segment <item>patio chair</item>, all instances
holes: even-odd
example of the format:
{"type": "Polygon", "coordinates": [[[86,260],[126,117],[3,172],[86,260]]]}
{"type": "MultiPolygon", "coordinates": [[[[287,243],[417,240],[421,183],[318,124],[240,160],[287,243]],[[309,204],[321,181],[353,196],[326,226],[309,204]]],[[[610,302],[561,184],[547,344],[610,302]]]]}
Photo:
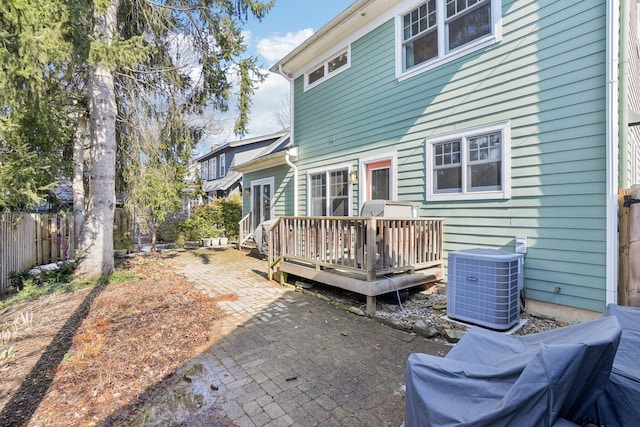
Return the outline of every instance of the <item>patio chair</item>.
{"type": "Polygon", "coordinates": [[[592,321],[527,336],[516,337],[475,327],[443,358],[422,354],[411,354],[408,359],[406,379],[406,427],[423,426],[536,426],[571,425],[579,415],[585,414],[598,398],[606,385],[621,334],[620,326],[614,317],[604,317],[592,321]]]}

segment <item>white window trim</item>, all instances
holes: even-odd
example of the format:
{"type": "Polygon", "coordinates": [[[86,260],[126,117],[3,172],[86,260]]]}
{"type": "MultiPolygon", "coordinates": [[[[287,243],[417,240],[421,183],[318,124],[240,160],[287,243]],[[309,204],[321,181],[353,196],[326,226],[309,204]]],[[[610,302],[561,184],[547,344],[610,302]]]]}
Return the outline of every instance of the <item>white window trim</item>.
{"type": "MultiPolygon", "coordinates": [[[[506,121],[485,126],[465,130],[439,136],[426,138],[425,142],[426,154],[426,201],[432,201],[478,200],[493,199],[511,199],[511,137],[510,122],[506,121]],[[501,161],[502,189],[495,191],[476,191],[470,192],[466,190],[466,186],[463,177],[462,191],[458,193],[435,193],[433,190],[433,176],[434,172],[433,163],[433,145],[439,143],[470,136],[488,133],[502,131],[501,152],[502,156],[501,161]]],[[[466,174],[467,162],[463,161],[462,172],[464,177],[466,174]]],[[[466,152],[466,147],[464,147],[462,152],[466,152]]],[[[466,156],[467,155],[463,154],[463,160],[466,156]]]]}
{"type": "MultiPolygon", "coordinates": [[[[318,168],[307,171],[306,182],[306,206],[307,216],[311,216],[311,175],[322,173],[328,174],[330,172],[338,170],[347,169],[347,177],[352,171],[352,166],[350,163],[344,164],[332,165],[322,168],[318,168]]],[[[348,187],[348,216],[353,216],[352,210],[353,198],[353,184],[347,179],[348,187]]],[[[327,183],[328,186],[328,180],[327,183]]]]}
{"type": "Polygon", "coordinates": [[[437,57],[406,70],[404,68],[403,29],[403,16],[422,4],[424,0],[414,4],[413,6],[396,16],[395,21],[396,53],[396,77],[397,81],[402,81],[447,63],[472,52],[493,44],[500,42],[502,39],[502,0],[491,0],[492,33],[478,39],[456,49],[452,52],[447,53],[445,44],[444,13],[444,0],[435,0],[440,4],[437,9],[438,53],[437,57]]]}
{"type": "Polygon", "coordinates": [[[223,178],[226,174],[226,163],[225,165],[226,158],[225,153],[221,153],[220,155],[219,168],[218,167],[219,171],[220,178],[223,178]]]}
{"type": "Polygon", "coordinates": [[[397,200],[398,195],[397,180],[397,152],[396,152],[359,159],[358,178],[358,193],[359,197],[358,204],[360,212],[365,201],[365,195],[368,184],[367,180],[366,165],[368,164],[391,160],[390,181],[391,192],[390,197],[391,200],[397,200]]]}
{"type": "Polygon", "coordinates": [[[350,68],[351,64],[351,45],[346,46],[348,47],[339,50],[322,61],[309,68],[304,74],[304,91],[309,90],[319,85],[329,79],[345,71],[350,68]],[[345,52],[347,53],[347,62],[345,65],[330,73],[329,73],[327,68],[330,61],[345,52]],[[325,75],[321,78],[314,82],[310,84],[308,82],[308,77],[311,72],[319,68],[321,66],[325,66],[325,75]]]}

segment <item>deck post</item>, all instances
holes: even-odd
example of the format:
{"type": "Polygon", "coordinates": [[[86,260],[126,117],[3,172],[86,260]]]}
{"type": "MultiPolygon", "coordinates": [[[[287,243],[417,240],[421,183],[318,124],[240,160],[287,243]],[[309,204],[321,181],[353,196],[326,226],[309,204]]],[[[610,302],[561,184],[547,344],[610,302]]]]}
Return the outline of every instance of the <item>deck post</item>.
{"type": "Polygon", "coordinates": [[[367,273],[367,281],[374,281],[376,276],[376,267],[377,237],[377,223],[375,218],[370,218],[365,221],[368,223],[366,231],[366,244],[365,269],[367,273]]]}
{"type": "Polygon", "coordinates": [[[370,317],[375,315],[376,311],[376,296],[367,296],[366,299],[367,303],[366,310],[366,315],[370,317]]]}

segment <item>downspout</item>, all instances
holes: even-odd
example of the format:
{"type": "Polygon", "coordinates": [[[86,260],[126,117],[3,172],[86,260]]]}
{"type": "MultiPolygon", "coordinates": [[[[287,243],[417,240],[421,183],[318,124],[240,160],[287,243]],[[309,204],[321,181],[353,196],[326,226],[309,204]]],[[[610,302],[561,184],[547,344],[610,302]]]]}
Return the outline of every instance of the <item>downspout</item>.
{"type": "Polygon", "coordinates": [[[619,150],[619,133],[620,129],[619,112],[619,76],[620,28],[620,2],[625,0],[607,0],[606,33],[607,37],[606,60],[606,304],[617,303],[618,251],[618,237],[617,233],[618,219],[618,192],[619,160],[618,156],[619,150]]]}
{"type": "Polygon", "coordinates": [[[298,171],[297,167],[290,159],[290,155],[291,155],[290,151],[298,148],[294,146],[291,150],[287,150],[285,157],[286,164],[290,166],[293,170],[294,190],[294,195],[293,199],[294,203],[294,211],[293,215],[298,217],[298,196],[297,198],[298,190],[298,171]]]}
{"type": "MultiPolygon", "coordinates": [[[[290,112],[290,143],[293,147],[295,145],[293,120],[294,114],[294,79],[284,71],[281,62],[278,65],[278,74],[282,75],[289,82],[290,86],[289,104],[290,112]]],[[[298,170],[296,165],[291,162],[289,150],[286,151],[285,161],[293,170],[293,177],[294,187],[293,202],[294,216],[298,216],[298,170]]]]}
{"type": "Polygon", "coordinates": [[[630,29],[630,9],[628,0],[621,0],[620,10],[625,12],[620,14],[620,39],[619,90],[620,119],[619,128],[619,188],[627,188],[631,182],[630,170],[629,133],[629,62],[629,51],[628,47],[631,45],[629,41],[630,29]]]}

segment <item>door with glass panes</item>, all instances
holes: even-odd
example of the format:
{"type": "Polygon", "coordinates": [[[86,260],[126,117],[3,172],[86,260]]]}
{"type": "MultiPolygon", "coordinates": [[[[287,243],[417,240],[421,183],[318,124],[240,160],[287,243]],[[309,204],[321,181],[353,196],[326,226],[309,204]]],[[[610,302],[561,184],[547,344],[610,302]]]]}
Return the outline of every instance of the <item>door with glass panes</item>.
{"type": "Polygon", "coordinates": [[[253,229],[255,230],[261,222],[267,221],[273,218],[273,209],[272,202],[274,187],[274,178],[270,178],[265,180],[253,181],[251,183],[251,187],[252,201],[251,208],[253,223],[253,229]]]}

